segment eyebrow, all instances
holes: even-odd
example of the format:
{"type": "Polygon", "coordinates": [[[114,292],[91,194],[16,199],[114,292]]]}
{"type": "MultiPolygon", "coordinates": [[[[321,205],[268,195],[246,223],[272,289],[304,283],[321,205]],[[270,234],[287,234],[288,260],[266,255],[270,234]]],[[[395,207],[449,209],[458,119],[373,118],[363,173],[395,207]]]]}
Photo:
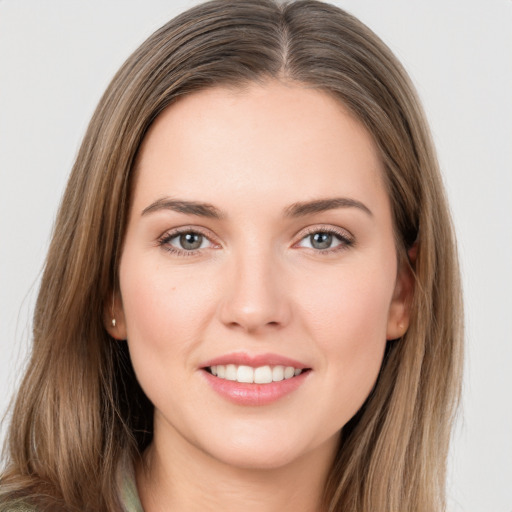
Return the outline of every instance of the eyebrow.
{"type": "Polygon", "coordinates": [[[141,216],[154,212],[162,210],[172,210],[181,213],[203,217],[209,218],[220,219],[223,217],[221,211],[211,204],[193,201],[179,200],[168,198],[160,198],[151,204],[142,211],[141,216]]]}
{"type": "MultiPolygon", "coordinates": [[[[341,208],[356,208],[373,217],[371,210],[364,204],[357,200],[349,198],[328,198],[302,202],[296,202],[284,209],[284,217],[299,217],[341,208]]],[[[207,203],[166,198],[160,198],[151,204],[142,211],[141,216],[154,212],[162,210],[170,210],[186,214],[215,219],[221,219],[226,216],[217,208],[211,204],[207,203]]]]}
{"type": "Polygon", "coordinates": [[[373,218],[373,214],[367,206],[361,202],[357,200],[349,198],[328,198],[304,202],[298,202],[291,205],[285,209],[285,216],[290,217],[299,217],[322,212],[334,209],[343,208],[356,208],[361,210],[373,218]]]}

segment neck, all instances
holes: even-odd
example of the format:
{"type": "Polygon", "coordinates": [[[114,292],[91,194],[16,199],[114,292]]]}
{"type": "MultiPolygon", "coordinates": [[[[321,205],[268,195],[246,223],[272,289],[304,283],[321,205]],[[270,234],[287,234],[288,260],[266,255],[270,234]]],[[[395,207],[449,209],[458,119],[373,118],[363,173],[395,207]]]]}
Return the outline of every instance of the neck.
{"type": "Polygon", "coordinates": [[[155,431],[155,439],[136,468],[137,485],[143,507],[146,512],[159,512],[169,510],[176,512],[188,512],[192,510],[234,512],[276,512],[286,510],[297,512],[320,512],[324,487],[337,445],[337,439],[332,439],[291,462],[279,467],[265,468],[236,467],[214,458],[197,447],[182,439],[176,443],[160,443],[155,431]]]}

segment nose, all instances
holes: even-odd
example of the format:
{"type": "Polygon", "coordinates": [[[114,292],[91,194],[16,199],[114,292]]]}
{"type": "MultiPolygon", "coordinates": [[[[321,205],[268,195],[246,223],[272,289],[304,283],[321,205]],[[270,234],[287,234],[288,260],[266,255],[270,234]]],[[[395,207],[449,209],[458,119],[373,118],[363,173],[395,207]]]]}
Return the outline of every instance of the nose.
{"type": "Polygon", "coordinates": [[[255,253],[235,256],[230,264],[229,276],[225,284],[225,292],[220,305],[220,319],[227,327],[244,331],[248,333],[259,333],[269,330],[279,330],[289,323],[291,316],[291,305],[287,290],[285,275],[275,258],[268,252],[259,251],[255,253]]]}

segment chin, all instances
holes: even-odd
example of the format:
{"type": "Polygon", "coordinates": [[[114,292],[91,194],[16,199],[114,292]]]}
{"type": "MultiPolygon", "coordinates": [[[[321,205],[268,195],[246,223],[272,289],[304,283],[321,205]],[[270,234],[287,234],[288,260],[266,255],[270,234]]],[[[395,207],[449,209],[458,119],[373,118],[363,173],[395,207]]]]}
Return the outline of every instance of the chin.
{"type": "Polygon", "coordinates": [[[211,452],[210,455],[220,462],[231,467],[243,470],[276,470],[287,466],[299,459],[304,455],[300,450],[285,449],[281,446],[249,446],[233,443],[229,450],[224,450],[220,453],[215,453],[211,452]]]}
{"type": "Polygon", "coordinates": [[[202,451],[219,462],[235,468],[247,470],[276,470],[293,464],[310,457],[314,457],[314,454],[326,448],[334,453],[339,435],[337,434],[322,442],[321,438],[313,436],[311,440],[307,436],[301,437],[300,435],[290,436],[290,430],[286,433],[280,433],[278,428],[272,431],[267,428],[265,432],[252,433],[249,429],[242,433],[226,433],[219,439],[209,438],[207,443],[200,447],[202,451]]]}

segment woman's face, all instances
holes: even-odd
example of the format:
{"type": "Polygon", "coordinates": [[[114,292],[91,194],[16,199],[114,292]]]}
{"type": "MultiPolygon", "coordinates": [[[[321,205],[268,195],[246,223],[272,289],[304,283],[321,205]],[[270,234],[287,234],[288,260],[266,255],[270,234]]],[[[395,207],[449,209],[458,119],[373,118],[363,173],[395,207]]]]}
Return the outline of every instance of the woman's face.
{"type": "Polygon", "coordinates": [[[333,453],[340,430],[364,403],[378,376],[387,339],[401,337],[408,325],[407,300],[411,286],[408,272],[398,268],[389,198],[383,182],[383,168],[372,138],[341,104],[327,94],[297,85],[270,82],[241,89],[214,88],[190,95],[165,110],[150,129],[138,154],[134,193],[120,265],[120,296],[116,301],[116,327],[108,327],[114,337],[127,339],[137,379],[155,407],[155,447],[180,446],[235,466],[268,468],[281,466],[318,452],[333,453]]]}

